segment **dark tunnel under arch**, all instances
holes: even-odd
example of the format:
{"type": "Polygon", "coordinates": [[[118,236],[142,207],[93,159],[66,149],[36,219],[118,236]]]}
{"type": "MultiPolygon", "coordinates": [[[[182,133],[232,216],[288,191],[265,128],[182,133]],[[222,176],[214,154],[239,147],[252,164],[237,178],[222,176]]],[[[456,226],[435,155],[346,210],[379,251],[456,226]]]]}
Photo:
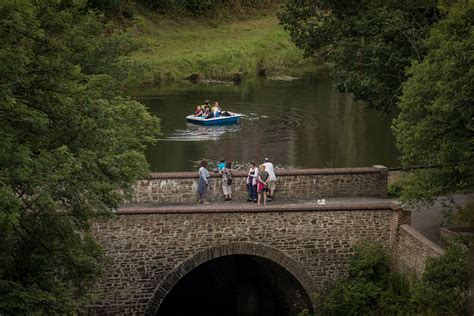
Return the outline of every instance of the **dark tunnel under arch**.
{"type": "Polygon", "coordinates": [[[301,266],[300,264],[279,250],[275,248],[262,244],[254,243],[238,242],[208,248],[193,255],[179,265],[173,270],[160,282],[148,304],[145,315],[157,315],[160,307],[167,296],[177,285],[180,281],[196,269],[201,266],[225,257],[242,257],[246,256],[262,264],[275,265],[274,270],[278,267],[283,270],[296,281],[301,289],[302,300],[307,303],[305,305],[312,311],[314,308],[311,298],[311,294],[315,292],[315,284],[313,280],[301,266]]]}

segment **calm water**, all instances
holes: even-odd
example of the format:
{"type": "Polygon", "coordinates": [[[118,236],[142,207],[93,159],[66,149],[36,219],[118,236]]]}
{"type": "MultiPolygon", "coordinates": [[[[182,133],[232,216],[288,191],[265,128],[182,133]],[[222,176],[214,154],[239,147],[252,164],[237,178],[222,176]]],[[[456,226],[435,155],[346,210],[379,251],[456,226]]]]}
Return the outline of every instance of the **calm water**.
{"type": "Polygon", "coordinates": [[[160,88],[139,90],[136,98],[148,106],[153,113],[161,118],[163,136],[158,143],[148,149],[147,155],[152,171],[184,171],[195,170],[196,162],[202,159],[218,160],[222,157],[239,162],[261,161],[268,156],[276,165],[305,168],[316,167],[354,167],[378,164],[389,166],[399,166],[398,155],[390,127],[393,116],[383,117],[375,111],[367,110],[361,103],[353,102],[350,95],[338,93],[333,87],[332,79],[323,73],[310,73],[297,80],[281,80],[286,78],[249,79],[238,85],[217,83],[209,84],[194,84],[183,82],[160,88]],[[205,127],[186,123],[185,116],[193,112],[196,105],[202,104],[205,99],[218,100],[223,109],[246,114],[238,125],[205,127]]]}

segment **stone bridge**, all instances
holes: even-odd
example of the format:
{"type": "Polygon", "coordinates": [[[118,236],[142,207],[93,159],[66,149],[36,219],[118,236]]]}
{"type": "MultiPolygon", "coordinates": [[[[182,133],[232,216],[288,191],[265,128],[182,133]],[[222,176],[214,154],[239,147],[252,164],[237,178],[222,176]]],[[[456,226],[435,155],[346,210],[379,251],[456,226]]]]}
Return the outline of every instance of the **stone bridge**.
{"type": "MultiPolygon", "coordinates": [[[[314,297],[326,286],[347,273],[347,263],[355,245],[367,241],[380,243],[394,255],[394,268],[422,272],[426,258],[440,253],[408,227],[410,214],[386,199],[387,173],[386,168],[374,168],[290,170],[278,172],[277,200],[265,207],[258,207],[251,203],[224,204],[219,202],[218,185],[220,180],[216,177],[210,205],[196,205],[194,193],[197,183],[196,175],[188,173],[151,174],[150,179],[141,181],[136,185],[137,197],[133,203],[117,210],[115,218],[94,223],[93,232],[110,259],[106,274],[96,288],[97,302],[90,308],[91,314],[126,315],[170,315],[169,311],[186,304],[186,300],[173,298],[173,293],[178,291],[187,298],[196,297],[202,300],[209,299],[204,292],[208,282],[214,285],[212,296],[223,304],[236,304],[241,315],[295,315],[303,309],[316,310],[314,297]],[[232,303],[219,295],[238,278],[242,279],[238,288],[232,290],[232,303]],[[317,205],[316,198],[326,198],[326,205],[317,205]],[[246,267],[245,274],[240,274],[240,267],[246,267]],[[248,303],[259,297],[259,303],[248,303]],[[188,290],[184,285],[189,278],[188,290]]],[[[245,199],[245,173],[234,176],[236,199],[245,199]]]]}

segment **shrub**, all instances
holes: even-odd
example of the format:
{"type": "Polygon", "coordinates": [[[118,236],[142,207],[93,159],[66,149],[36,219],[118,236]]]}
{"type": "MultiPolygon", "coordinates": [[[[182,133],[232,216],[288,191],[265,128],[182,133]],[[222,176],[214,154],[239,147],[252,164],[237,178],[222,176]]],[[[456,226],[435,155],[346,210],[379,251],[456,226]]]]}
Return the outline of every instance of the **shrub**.
{"type": "Polygon", "coordinates": [[[383,315],[413,315],[415,307],[412,303],[411,295],[413,282],[404,275],[397,273],[391,273],[387,275],[385,287],[381,294],[378,304],[378,314],[383,315]]]}
{"type": "Polygon", "coordinates": [[[454,223],[459,225],[466,226],[474,227],[474,203],[470,203],[459,209],[459,210],[454,216],[454,223]]]}
{"type": "Polygon", "coordinates": [[[420,283],[416,287],[414,294],[414,299],[421,312],[435,311],[440,315],[463,315],[467,313],[466,306],[469,296],[469,283],[471,279],[468,271],[467,262],[468,247],[462,243],[453,242],[447,246],[445,255],[432,258],[428,261],[420,283]]]}
{"type": "Polygon", "coordinates": [[[373,244],[364,244],[354,247],[355,253],[349,262],[349,277],[355,279],[364,279],[364,280],[377,282],[382,281],[384,276],[388,273],[390,265],[389,255],[381,245],[373,244]]]}
{"type": "Polygon", "coordinates": [[[389,271],[390,263],[389,257],[384,248],[378,245],[366,245],[355,247],[355,255],[350,259],[349,268],[349,276],[345,279],[339,279],[328,293],[319,297],[320,311],[322,315],[466,315],[466,308],[469,298],[469,283],[470,277],[467,264],[468,247],[460,242],[448,245],[445,255],[429,259],[426,269],[420,280],[410,280],[407,276],[389,271]]]}
{"type": "Polygon", "coordinates": [[[338,280],[328,296],[322,298],[322,314],[327,315],[371,315],[377,308],[378,302],[385,286],[390,264],[388,255],[381,245],[366,244],[355,247],[355,255],[349,260],[349,278],[338,280]]]}
{"type": "Polygon", "coordinates": [[[391,183],[393,184],[388,184],[387,193],[388,197],[393,198],[399,198],[402,194],[403,190],[403,186],[398,183],[391,183]]]}

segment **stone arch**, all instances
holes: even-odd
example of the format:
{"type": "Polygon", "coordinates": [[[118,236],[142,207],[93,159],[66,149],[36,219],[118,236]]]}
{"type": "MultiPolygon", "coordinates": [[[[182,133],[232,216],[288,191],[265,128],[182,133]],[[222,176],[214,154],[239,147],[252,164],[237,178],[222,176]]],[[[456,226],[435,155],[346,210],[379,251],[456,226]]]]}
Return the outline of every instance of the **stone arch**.
{"type": "Polygon", "coordinates": [[[179,281],[187,274],[200,265],[216,258],[233,255],[248,255],[261,257],[270,260],[279,265],[292,275],[300,284],[305,291],[309,301],[312,302],[310,295],[315,292],[316,288],[314,281],[300,265],[300,264],[279,250],[275,248],[262,244],[245,242],[235,242],[208,248],[195,254],[180,264],[169,273],[158,286],[148,304],[145,315],[154,316],[156,315],[161,304],[167,295],[179,281]]]}

